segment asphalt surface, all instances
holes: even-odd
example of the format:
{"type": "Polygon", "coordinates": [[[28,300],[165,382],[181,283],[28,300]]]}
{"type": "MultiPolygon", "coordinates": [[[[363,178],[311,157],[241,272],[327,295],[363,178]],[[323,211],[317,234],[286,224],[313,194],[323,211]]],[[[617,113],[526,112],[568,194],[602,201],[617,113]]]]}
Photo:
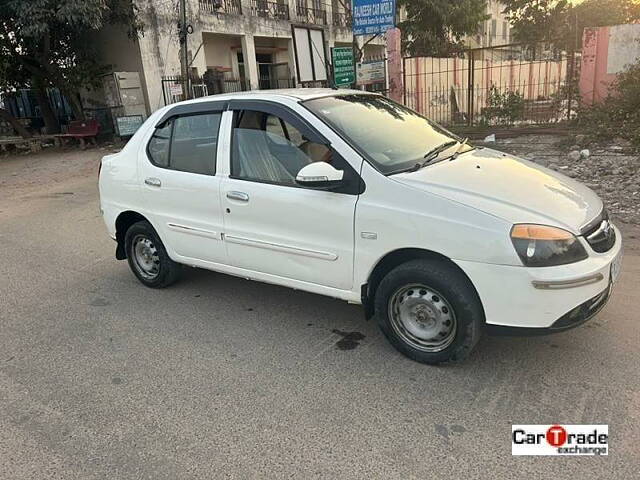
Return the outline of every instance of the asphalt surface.
{"type": "Polygon", "coordinates": [[[387,343],[373,321],[364,321],[361,308],[341,301],[200,270],[188,269],[182,282],[166,290],[149,290],[137,282],[125,263],[114,260],[114,244],[106,234],[98,209],[95,166],[99,151],[0,159],[0,479],[65,479],[316,478],[636,478],[640,465],[640,348],[638,289],[640,274],[640,244],[637,229],[625,226],[626,252],[621,279],[607,308],[587,326],[554,336],[531,338],[483,338],[470,358],[460,366],[428,367],[404,358],[387,343]],[[607,457],[511,457],[511,424],[555,424],[609,424],[611,454],[607,457]]]}

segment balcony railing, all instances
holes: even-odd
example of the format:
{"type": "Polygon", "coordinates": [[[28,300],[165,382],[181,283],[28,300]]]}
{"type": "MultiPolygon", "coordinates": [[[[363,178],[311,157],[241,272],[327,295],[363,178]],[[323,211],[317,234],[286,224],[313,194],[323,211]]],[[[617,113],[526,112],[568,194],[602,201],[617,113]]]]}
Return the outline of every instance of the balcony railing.
{"type": "Polygon", "coordinates": [[[296,15],[298,20],[304,23],[319,25],[327,25],[327,17],[326,10],[317,8],[312,8],[308,7],[305,3],[298,1],[296,4],[296,15]]]}
{"type": "Polygon", "coordinates": [[[332,11],[332,22],[334,26],[341,27],[350,28],[352,25],[352,18],[350,12],[342,12],[332,11]]]}
{"type": "Polygon", "coordinates": [[[282,1],[258,0],[251,0],[251,14],[255,16],[283,20],[290,20],[289,6],[282,1]]]}
{"type": "Polygon", "coordinates": [[[242,9],[241,0],[199,0],[200,10],[206,13],[214,14],[217,13],[224,13],[240,15],[242,14],[242,9]]]}

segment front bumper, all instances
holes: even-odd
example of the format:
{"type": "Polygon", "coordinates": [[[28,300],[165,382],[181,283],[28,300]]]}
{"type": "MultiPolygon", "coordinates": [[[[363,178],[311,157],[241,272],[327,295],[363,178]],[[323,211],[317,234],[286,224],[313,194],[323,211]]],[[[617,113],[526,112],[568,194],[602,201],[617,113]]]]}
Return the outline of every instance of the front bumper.
{"type": "Polygon", "coordinates": [[[486,324],[485,331],[492,335],[508,335],[512,336],[535,335],[545,335],[565,331],[582,325],[597,315],[607,303],[611,297],[612,287],[611,283],[604,291],[571,310],[553,323],[550,327],[544,328],[518,327],[486,324]]]}
{"type": "Polygon", "coordinates": [[[621,234],[616,230],[617,239],[613,248],[603,254],[591,251],[588,259],[572,264],[552,267],[534,268],[487,264],[464,261],[455,261],[473,283],[481,299],[485,313],[487,329],[490,333],[513,334],[544,334],[565,330],[582,324],[591,318],[602,309],[609,299],[612,287],[611,266],[614,261],[618,262],[622,249],[621,234]]]}

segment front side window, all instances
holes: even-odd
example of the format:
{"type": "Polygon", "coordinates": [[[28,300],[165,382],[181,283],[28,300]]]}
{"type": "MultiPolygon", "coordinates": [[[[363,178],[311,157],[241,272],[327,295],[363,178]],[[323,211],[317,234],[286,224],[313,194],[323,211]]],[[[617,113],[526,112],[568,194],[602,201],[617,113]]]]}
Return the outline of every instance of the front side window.
{"type": "Polygon", "coordinates": [[[236,112],[234,122],[231,173],[231,177],[261,182],[295,186],[295,179],[297,174],[304,166],[317,161],[332,161],[331,149],[326,145],[313,142],[305,138],[295,127],[274,115],[256,111],[245,110],[236,112]]]}
{"type": "Polygon", "coordinates": [[[306,141],[298,129],[295,128],[287,122],[272,114],[266,114],[266,131],[275,134],[284,138],[298,147],[301,147],[306,141]]]}
{"type": "Polygon", "coordinates": [[[388,174],[408,168],[424,160],[424,155],[440,145],[457,140],[456,136],[409,109],[382,96],[361,94],[351,94],[319,98],[306,101],[304,105],[348,140],[382,173],[388,174]]]}
{"type": "Polygon", "coordinates": [[[185,172],[206,175],[215,175],[217,143],[221,113],[206,113],[179,117],[168,120],[164,125],[155,131],[149,143],[148,150],[151,161],[157,166],[185,172]]]}

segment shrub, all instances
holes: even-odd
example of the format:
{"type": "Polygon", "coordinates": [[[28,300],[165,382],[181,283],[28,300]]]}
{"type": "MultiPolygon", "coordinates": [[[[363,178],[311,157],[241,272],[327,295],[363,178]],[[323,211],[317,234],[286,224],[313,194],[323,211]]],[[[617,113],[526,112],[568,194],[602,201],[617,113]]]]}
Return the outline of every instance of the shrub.
{"type": "Polygon", "coordinates": [[[640,60],[621,72],[614,83],[610,95],[601,103],[590,106],[581,105],[578,112],[577,125],[583,128],[585,132],[597,139],[603,140],[621,137],[631,142],[636,148],[640,148],[640,60]]]}
{"type": "Polygon", "coordinates": [[[488,124],[511,124],[518,120],[523,118],[525,103],[524,96],[517,91],[507,90],[502,92],[493,84],[490,89],[487,101],[488,106],[482,110],[483,117],[483,121],[488,124]]]}

